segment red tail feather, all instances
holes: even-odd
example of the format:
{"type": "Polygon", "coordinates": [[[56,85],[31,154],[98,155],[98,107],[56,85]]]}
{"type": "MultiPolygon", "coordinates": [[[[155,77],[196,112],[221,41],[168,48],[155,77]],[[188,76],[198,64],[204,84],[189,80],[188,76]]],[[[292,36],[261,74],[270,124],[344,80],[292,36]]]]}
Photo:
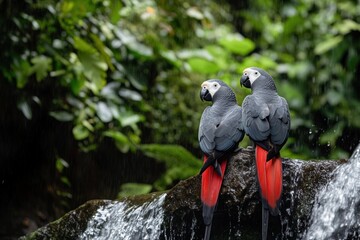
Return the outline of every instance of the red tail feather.
{"type": "MultiPolygon", "coordinates": [[[[215,170],[213,166],[211,166],[205,170],[202,175],[202,179],[201,198],[202,202],[210,206],[215,206],[217,201],[221,186],[223,178],[218,175],[215,170]]],[[[225,172],[227,161],[225,160],[220,163],[221,169],[223,175],[223,177],[225,172]]],[[[206,162],[207,158],[208,157],[204,156],[204,163],[206,162]]]]}
{"type": "MultiPolygon", "coordinates": [[[[219,195],[221,186],[225,171],[227,161],[225,159],[220,165],[222,175],[221,178],[215,170],[213,166],[209,166],[202,174],[201,185],[201,200],[203,204],[203,216],[205,227],[206,225],[204,240],[209,240],[210,238],[211,226],[212,220],[214,213],[216,204],[218,200],[219,195]]],[[[207,157],[204,155],[204,164],[207,160],[207,157]]]]}
{"type": "Polygon", "coordinates": [[[264,199],[270,208],[270,210],[273,214],[277,214],[278,210],[278,204],[281,196],[282,190],[282,163],[280,157],[276,158],[266,161],[267,154],[268,152],[259,146],[256,146],[256,162],[258,178],[260,186],[260,190],[262,198],[264,199]]]}

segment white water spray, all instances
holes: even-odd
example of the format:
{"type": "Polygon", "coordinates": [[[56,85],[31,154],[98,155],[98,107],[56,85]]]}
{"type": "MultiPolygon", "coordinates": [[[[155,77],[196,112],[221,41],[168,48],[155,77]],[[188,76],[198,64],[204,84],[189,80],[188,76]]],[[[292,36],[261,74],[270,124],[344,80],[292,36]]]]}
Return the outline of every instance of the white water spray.
{"type": "Polygon", "coordinates": [[[166,194],[163,194],[152,201],[139,206],[124,202],[115,202],[99,208],[92,218],[88,221],[87,228],[79,238],[79,239],[84,240],[94,239],[101,240],[113,239],[124,240],[136,240],[141,239],[146,240],[159,239],[161,232],[161,226],[163,222],[163,207],[162,207],[166,194]]]}
{"type": "Polygon", "coordinates": [[[321,190],[317,194],[311,217],[309,228],[303,238],[303,240],[323,240],[334,239],[338,240],[345,239],[358,239],[360,227],[360,144],[353,154],[348,163],[339,166],[334,172],[332,176],[332,180],[321,190]]]}

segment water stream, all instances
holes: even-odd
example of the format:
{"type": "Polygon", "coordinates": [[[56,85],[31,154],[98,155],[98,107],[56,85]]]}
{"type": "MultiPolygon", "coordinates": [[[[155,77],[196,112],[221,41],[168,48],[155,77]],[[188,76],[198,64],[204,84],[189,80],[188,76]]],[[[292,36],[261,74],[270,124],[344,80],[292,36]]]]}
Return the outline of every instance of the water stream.
{"type": "Polygon", "coordinates": [[[100,240],[116,239],[127,240],[140,240],[138,239],[148,240],[159,239],[161,232],[161,228],[163,220],[163,210],[162,205],[164,201],[166,194],[162,194],[152,201],[139,206],[124,202],[115,202],[99,208],[96,213],[88,223],[87,228],[78,239],[85,240],[95,239],[100,240]]]}
{"type": "Polygon", "coordinates": [[[347,163],[339,166],[332,174],[332,180],[323,188],[317,194],[311,216],[310,225],[303,238],[303,240],[323,240],[334,239],[338,240],[345,239],[360,239],[359,232],[360,234],[360,145],[359,145],[347,163]]]}
{"type": "MultiPolygon", "coordinates": [[[[360,239],[360,144],[347,163],[341,164],[336,168],[333,161],[323,161],[319,166],[319,162],[294,160],[288,161],[284,164],[284,170],[288,175],[284,188],[283,209],[279,223],[273,222],[270,228],[274,228],[272,234],[273,239],[328,240],[345,240],[360,239]],[[309,181],[320,183],[312,185],[309,181]],[[314,178],[314,176],[322,176],[322,178],[314,178]]],[[[189,208],[183,209],[175,215],[164,216],[164,204],[167,194],[162,194],[149,201],[142,204],[137,204],[129,201],[117,202],[115,201],[98,208],[96,212],[87,223],[87,227],[78,238],[83,240],[94,239],[103,240],[107,239],[136,240],[140,239],[145,240],[162,239],[166,240],[187,239],[201,239],[203,233],[201,215],[189,208]]],[[[218,225],[221,221],[221,228],[214,227],[214,239],[252,239],[259,237],[252,227],[245,221],[253,221],[245,213],[240,218],[240,213],[247,210],[239,206],[218,211],[218,225]],[[242,227],[246,226],[247,230],[242,227]]],[[[240,199],[232,199],[237,203],[240,199]]],[[[257,193],[257,189],[252,190],[257,193]]]]}

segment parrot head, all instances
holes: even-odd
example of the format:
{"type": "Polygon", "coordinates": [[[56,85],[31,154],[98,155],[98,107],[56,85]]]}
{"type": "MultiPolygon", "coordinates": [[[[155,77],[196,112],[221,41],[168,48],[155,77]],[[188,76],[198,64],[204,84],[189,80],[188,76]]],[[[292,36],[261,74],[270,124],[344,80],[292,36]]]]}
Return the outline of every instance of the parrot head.
{"type": "Polygon", "coordinates": [[[212,101],[214,96],[216,92],[218,92],[220,88],[225,87],[227,87],[227,85],[223,82],[220,80],[215,79],[211,79],[211,80],[204,81],[201,85],[200,99],[203,101],[212,101]]]}
{"type": "Polygon", "coordinates": [[[256,80],[258,82],[263,82],[265,86],[270,85],[274,85],[274,82],[272,78],[267,72],[260,68],[254,67],[249,67],[251,68],[246,68],[243,72],[243,74],[240,80],[240,85],[245,87],[247,88],[251,88],[256,80]]]}

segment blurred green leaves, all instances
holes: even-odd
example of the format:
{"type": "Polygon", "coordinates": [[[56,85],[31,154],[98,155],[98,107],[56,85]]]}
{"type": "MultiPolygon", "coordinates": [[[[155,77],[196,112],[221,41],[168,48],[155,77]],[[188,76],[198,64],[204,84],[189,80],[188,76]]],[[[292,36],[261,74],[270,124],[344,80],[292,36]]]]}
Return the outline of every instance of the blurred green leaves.
{"type": "Polygon", "coordinates": [[[31,108],[29,104],[26,100],[23,99],[19,101],[17,105],[18,108],[22,113],[28,120],[32,119],[32,112],[31,108]]]}
{"type": "Polygon", "coordinates": [[[202,161],[193,156],[192,154],[183,147],[178,145],[156,144],[145,144],[141,146],[141,151],[147,156],[155,159],[166,164],[167,170],[154,184],[155,190],[164,190],[173,185],[175,181],[183,179],[196,175],[199,171],[202,165],[202,161]]]}
{"type": "Polygon", "coordinates": [[[152,187],[150,184],[134,183],[124,183],[126,184],[122,184],[120,191],[118,194],[117,198],[119,199],[135,195],[140,195],[148,193],[151,191],[152,187]]]}
{"type": "Polygon", "coordinates": [[[82,140],[88,137],[89,135],[89,130],[84,126],[80,124],[78,125],[77,125],[73,128],[73,132],[72,130],[74,136],[76,140],[82,140]]]}
{"type": "Polygon", "coordinates": [[[74,117],[72,114],[65,111],[59,111],[55,112],[56,111],[52,112],[49,112],[49,115],[53,117],[59,121],[64,121],[64,122],[68,121],[72,121],[74,117]]]}
{"type": "Polygon", "coordinates": [[[106,73],[108,66],[104,59],[102,59],[98,51],[91,45],[79,37],[74,37],[74,46],[78,51],[78,57],[80,62],[82,66],[82,71],[85,76],[89,82],[89,87],[94,93],[98,94],[100,90],[104,87],[106,83],[105,79],[106,73]]]}
{"type": "Polygon", "coordinates": [[[52,59],[49,58],[45,56],[41,55],[41,56],[34,57],[30,60],[33,65],[30,70],[30,73],[35,73],[36,77],[36,80],[39,81],[43,80],[48,74],[49,70],[50,72],[52,68],[52,59]]]}
{"type": "MultiPolygon", "coordinates": [[[[35,5],[28,1],[13,14],[8,14],[0,38],[4,46],[3,63],[0,67],[1,74],[18,100],[16,104],[18,111],[28,120],[35,118],[34,105],[58,121],[68,123],[80,151],[95,151],[104,140],[110,140],[121,153],[129,154],[139,149],[148,156],[166,165],[167,169],[153,185],[153,189],[165,189],[181,179],[197,174],[202,163],[180,145],[196,153],[198,148],[197,137],[198,125],[201,114],[206,105],[198,97],[201,83],[208,78],[221,78],[235,89],[239,104],[250,91],[239,87],[238,79],[246,67],[256,66],[268,70],[274,77],[280,94],[288,100],[291,109],[292,125],[289,142],[283,150],[286,157],[296,157],[311,158],[331,156],[344,156],[352,147],[349,139],[358,139],[360,130],[360,100],[356,90],[360,87],[356,77],[359,73],[359,5],[351,1],[313,1],[301,0],[296,4],[288,2],[267,1],[265,9],[262,0],[247,1],[248,9],[238,8],[238,4],[212,1],[174,0],[171,5],[165,1],[122,1],[64,0],[60,1],[41,1],[35,5]],[[349,136],[342,138],[346,132],[349,136]]],[[[128,184],[121,190],[125,194],[150,192],[148,185],[128,184]]]]}
{"type": "MultiPolygon", "coordinates": [[[[294,4],[290,3],[282,4],[276,1],[268,1],[267,9],[259,8],[263,3],[255,0],[246,10],[236,9],[232,14],[241,16],[234,21],[245,22],[239,29],[244,36],[251,36],[260,54],[270,59],[275,64],[267,67],[276,80],[280,94],[287,98],[291,110],[292,128],[290,135],[295,137],[286,147],[285,151],[291,156],[301,154],[306,158],[344,157],[344,149],[350,152],[356,144],[349,139],[360,139],[360,130],[355,119],[359,119],[359,113],[358,108],[353,106],[360,104],[360,99],[356,89],[360,87],[357,80],[360,59],[353,54],[360,51],[360,46],[356,41],[359,31],[360,21],[358,12],[360,8],[355,2],[346,0],[339,2],[334,0],[326,1],[310,1],[302,0],[294,4]]],[[[249,61],[247,57],[244,62],[249,61]]]]}
{"type": "Polygon", "coordinates": [[[188,64],[190,65],[192,71],[195,72],[202,74],[215,74],[220,70],[217,65],[213,62],[203,58],[191,58],[188,60],[188,64]]]}
{"type": "Polygon", "coordinates": [[[249,39],[245,38],[238,34],[228,34],[230,35],[224,37],[220,39],[219,40],[220,45],[224,46],[226,49],[233,53],[239,54],[243,56],[245,56],[252,52],[255,48],[255,43],[249,39]]]}
{"type": "Polygon", "coordinates": [[[341,36],[335,36],[321,42],[316,46],[315,47],[314,52],[315,50],[315,53],[320,55],[336,47],[343,39],[343,37],[341,36]]]}

